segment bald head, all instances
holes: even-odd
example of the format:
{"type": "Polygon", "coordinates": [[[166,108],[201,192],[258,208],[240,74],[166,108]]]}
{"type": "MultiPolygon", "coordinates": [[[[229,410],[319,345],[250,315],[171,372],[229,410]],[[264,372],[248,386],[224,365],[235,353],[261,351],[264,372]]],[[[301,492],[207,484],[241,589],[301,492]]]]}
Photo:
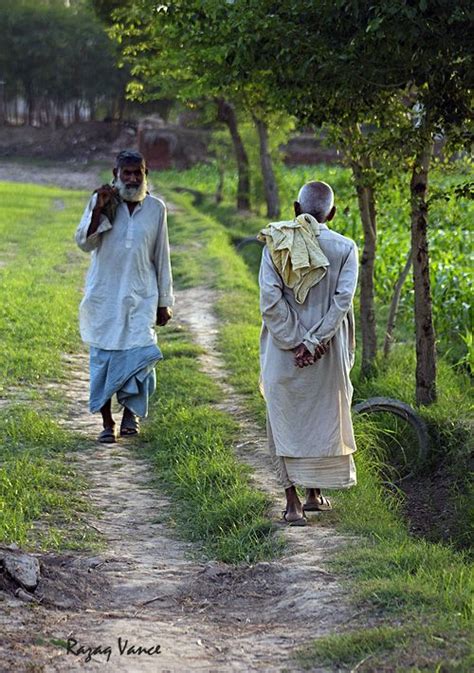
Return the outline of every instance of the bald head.
{"type": "Polygon", "coordinates": [[[319,181],[313,181],[305,184],[300,190],[298,196],[298,200],[295,204],[295,211],[296,215],[303,213],[307,213],[315,217],[317,221],[322,223],[333,218],[335,213],[334,200],[334,194],[332,189],[327,183],[319,181]]]}

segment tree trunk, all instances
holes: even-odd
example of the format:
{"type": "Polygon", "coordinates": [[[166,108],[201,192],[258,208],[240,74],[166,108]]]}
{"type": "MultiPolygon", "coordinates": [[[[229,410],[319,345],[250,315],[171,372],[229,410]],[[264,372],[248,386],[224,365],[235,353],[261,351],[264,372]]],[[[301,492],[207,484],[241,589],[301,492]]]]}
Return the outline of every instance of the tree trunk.
{"type": "Polygon", "coordinates": [[[360,311],[362,346],[361,374],[363,378],[370,378],[375,374],[376,368],[377,343],[374,292],[374,272],[376,248],[376,222],[375,193],[373,187],[367,184],[364,174],[364,169],[370,168],[370,159],[362,161],[352,161],[351,165],[355,182],[364,236],[364,244],[360,265],[360,311]]]}
{"type": "Polygon", "coordinates": [[[30,127],[34,125],[35,113],[35,100],[33,94],[27,90],[25,96],[26,103],[27,109],[27,123],[30,127]]]}
{"type": "Polygon", "coordinates": [[[253,119],[258,132],[260,149],[260,161],[264,188],[265,198],[267,206],[267,217],[272,218],[278,218],[280,215],[280,208],[278,187],[273,169],[272,160],[268,147],[268,130],[264,121],[253,115],[253,119]]]}
{"type": "Polygon", "coordinates": [[[80,102],[78,101],[76,101],[74,105],[74,123],[79,123],[81,120],[80,106],[80,102]]]}
{"type": "Polygon", "coordinates": [[[428,405],[436,400],[436,358],[435,337],[432,314],[432,303],[429,270],[429,261],[427,227],[428,223],[428,206],[427,202],[428,176],[432,150],[432,142],[430,138],[425,143],[422,149],[418,152],[414,162],[410,187],[411,193],[411,234],[413,263],[415,328],[416,334],[416,400],[418,404],[428,405]]]}
{"type": "Polygon", "coordinates": [[[124,118],[126,106],[127,101],[126,100],[124,95],[121,95],[118,100],[118,121],[122,122],[124,118]]]}
{"type": "Polygon", "coordinates": [[[404,267],[400,273],[394,287],[394,291],[392,296],[384,341],[383,353],[384,358],[388,358],[394,340],[393,335],[395,327],[402,287],[409,273],[412,262],[412,254],[410,249],[404,267]]]}
{"type": "Polygon", "coordinates": [[[237,208],[240,210],[250,210],[250,175],[249,160],[238,129],[236,113],[233,105],[222,99],[217,100],[218,117],[218,121],[225,123],[228,127],[231,137],[237,162],[238,174],[237,197],[237,208]]]}
{"type": "Polygon", "coordinates": [[[215,202],[218,206],[222,202],[223,198],[224,179],[225,175],[225,171],[223,163],[219,160],[217,165],[218,171],[218,181],[215,194],[215,202]]]}
{"type": "Polygon", "coordinates": [[[3,126],[5,124],[6,114],[5,91],[5,82],[1,80],[0,81],[0,126],[3,126]]]}

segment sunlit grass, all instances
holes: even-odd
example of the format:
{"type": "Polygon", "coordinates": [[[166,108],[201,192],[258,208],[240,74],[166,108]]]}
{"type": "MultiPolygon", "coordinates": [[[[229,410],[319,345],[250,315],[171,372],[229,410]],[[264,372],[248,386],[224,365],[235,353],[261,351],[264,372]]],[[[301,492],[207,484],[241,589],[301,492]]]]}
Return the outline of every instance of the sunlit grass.
{"type": "Polygon", "coordinates": [[[85,267],[86,257],[75,247],[73,235],[85,199],[82,193],[29,185],[0,183],[0,198],[2,202],[0,217],[0,282],[2,286],[2,302],[0,308],[0,388],[17,383],[32,383],[60,377],[64,370],[60,353],[76,351],[80,342],[77,327],[77,310],[85,267]],[[59,198],[63,204],[61,211],[54,206],[59,198]]]}
{"type": "Polygon", "coordinates": [[[189,343],[187,335],[169,328],[162,333],[161,344],[167,357],[158,367],[159,392],[153,404],[151,416],[142,435],[160,481],[173,497],[173,517],[182,533],[189,539],[199,543],[206,554],[230,563],[251,562],[272,557],[281,546],[273,532],[271,522],[268,516],[269,502],[266,496],[250,486],[248,469],[237,462],[232,451],[232,445],[236,435],[236,426],[226,415],[208,405],[219,401],[222,394],[218,386],[200,371],[199,362],[194,358],[179,354],[176,349],[179,343],[184,351],[189,343]],[[175,349],[173,353],[167,349],[169,337],[175,349]]]}
{"type": "Polygon", "coordinates": [[[379,673],[383,671],[398,673],[422,673],[468,673],[472,668],[472,659],[469,655],[469,631],[464,629],[454,634],[442,619],[438,623],[426,625],[415,615],[412,621],[402,626],[398,624],[352,629],[345,633],[319,638],[298,652],[297,661],[304,669],[313,670],[315,665],[337,667],[337,670],[360,670],[366,673],[379,673]]]}
{"type": "MultiPolygon", "coordinates": [[[[335,494],[336,509],[322,521],[335,523],[341,530],[358,534],[361,539],[334,560],[338,568],[353,581],[348,589],[359,607],[368,610],[374,622],[382,616],[396,621],[392,630],[374,623],[374,632],[339,634],[330,641],[319,640],[308,660],[310,667],[323,660],[345,664],[370,657],[376,671],[398,645],[410,660],[410,670],[468,670],[466,631],[469,619],[470,567],[463,555],[448,547],[412,539],[403,520],[397,496],[385,490],[378,477],[381,431],[369,418],[356,421],[359,487],[335,494]],[[420,655],[419,642],[425,646],[420,655]]],[[[200,542],[207,553],[227,561],[251,561],[271,557],[280,547],[270,528],[267,497],[249,487],[247,470],[236,462],[230,451],[236,428],[226,416],[211,407],[221,396],[214,384],[198,370],[198,350],[181,331],[165,329],[162,344],[167,358],[158,368],[159,389],[148,426],[144,430],[147,452],[173,498],[173,516],[189,539],[200,542]]],[[[73,193],[65,199],[72,210],[55,210],[51,190],[27,187],[20,202],[2,185],[5,202],[16,226],[2,217],[0,224],[1,280],[8,296],[0,311],[0,329],[10,355],[0,355],[5,386],[62,376],[59,352],[77,347],[76,314],[84,264],[71,239],[85,197],[73,193]],[[23,349],[24,356],[15,359],[15,348],[23,349]]],[[[255,281],[242,260],[234,253],[228,233],[210,216],[201,214],[182,201],[183,213],[170,218],[171,239],[178,246],[175,255],[178,281],[184,286],[207,282],[222,293],[218,308],[222,327],[218,341],[236,387],[251,397],[249,408],[262,420],[263,404],[257,393],[259,316],[255,281]]],[[[80,485],[60,454],[64,447],[73,447],[75,439],[59,428],[52,419],[25,406],[2,412],[2,446],[0,538],[27,545],[35,541],[35,521],[73,518],[82,505],[75,499],[80,485]]],[[[450,434],[443,429],[464,415],[464,397],[449,374],[441,376],[440,401],[427,418],[446,440],[445,454],[455,456],[462,437],[452,425],[450,434]]],[[[403,398],[410,385],[410,375],[396,355],[377,381],[378,390],[403,398]]],[[[44,546],[64,545],[60,527],[48,526],[44,546]]],[[[359,384],[358,395],[374,393],[359,384]]]]}
{"type": "Polygon", "coordinates": [[[60,427],[52,415],[43,410],[54,397],[55,409],[60,403],[59,397],[30,386],[60,379],[66,374],[61,353],[75,351],[80,343],[77,328],[77,309],[86,261],[75,248],[73,234],[84,203],[84,197],[81,193],[31,185],[0,183],[1,210],[0,215],[0,281],[2,285],[2,302],[0,308],[0,393],[13,401],[0,410],[0,541],[50,549],[90,546],[96,542],[88,529],[78,523],[78,512],[85,508],[85,502],[80,493],[86,486],[65,459],[65,451],[78,447],[78,438],[60,427]],[[20,390],[20,399],[29,401],[13,403],[20,390]]]}
{"type": "MultiPolygon", "coordinates": [[[[335,509],[319,519],[319,525],[336,526],[340,531],[357,536],[357,541],[329,561],[348,579],[348,590],[359,610],[370,615],[374,628],[351,631],[318,640],[301,654],[301,662],[310,669],[325,663],[347,665],[358,664],[367,657],[363,670],[431,670],[469,670],[468,638],[472,589],[471,565],[464,555],[447,546],[411,538],[402,510],[402,502],[399,492],[385,489],[381,478],[386,449],[395,438],[396,428],[383,426],[378,418],[361,416],[354,419],[357,446],[358,487],[334,493],[335,509]],[[405,648],[402,661],[408,664],[397,669],[397,648],[405,648]],[[394,626],[379,625],[384,619],[394,620],[394,626]],[[383,668],[385,662],[394,667],[383,668]]],[[[212,263],[208,236],[202,250],[200,280],[223,291],[217,305],[219,321],[219,346],[229,371],[229,379],[246,397],[247,407],[261,423],[263,430],[264,403],[258,391],[259,363],[258,339],[260,328],[257,287],[254,276],[242,261],[228,262],[233,252],[230,233],[213,252],[212,263]]],[[[429,424],[434,444],[434,454],[441,451],[454,457],[463,450],[466,437],[461,428],[469,410],[464,378],[441,360],[439,377],[440,397],[438,404],[422,412],[429,424]]],[[[414,380],[414,356],[412,348],[405,346],[394,350],[393,356],[371,383],[359,381],[355,372],[356,398],[385,395],[413,402],[414,380]]],[[[197,210],[179,196],[181,206],[185,209],[180,226],[188,230],[187,238],[192,239],[192,227],[206,223],[212,233],[217,224],[208,213],[200,216],[197,210]]],[[[183,247],[183,261],[192,251],[183,247]]]]}
{"type": "Polygon", "coordinates": [[[76,449],[79,439],[60,427],[51,416],[39,412],[24,404],[17,404],[3,410],[0,416],[2,439],[0,443],[0,541],[13,542],[22,546],[38,546],[49,549],[74,548],[95,544],[95,536],[83,526],[78,525],[78,512],[86,509],[86,504],[80,493],[85,487],[85,481],[79,478],[72,465],[66,461],[64,451],[76,449]]]}

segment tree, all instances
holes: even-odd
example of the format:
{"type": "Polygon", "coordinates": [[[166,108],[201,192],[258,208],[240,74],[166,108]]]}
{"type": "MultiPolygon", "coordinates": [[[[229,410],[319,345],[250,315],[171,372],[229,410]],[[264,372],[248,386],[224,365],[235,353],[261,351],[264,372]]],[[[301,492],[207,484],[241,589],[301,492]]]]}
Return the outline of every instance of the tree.
{"type": "MultiPolygon", "coordinates": [[[[158,13],[166,14],[173,32],[174,50],[161,55],[165,70],[175,63],[179,50],[186,54],[188,61],[179,63],[193,85],[204,82],[207,90],[232,92],[231,98],[245,100],[247,110],[258,104],[267,109],[283,109],[296,116],[301,123],[329,124],[341,137],[347,160],[352,167],[364,226],[361,285],[364,364],[369,371],[374,359],[375,329],[373,291],[373,269],[376,247],[375,197],[376,177],[384,172],[383,160],[393,153],[402,154],[411,161],[411,217],[413,272],[415,285],[416,379],[417,403],[428,404],[436,399],[436,355],[431,305],[427,227],[428,221],[427,185],[434,134],[441,133],[461,142],[470,111],[473,66],[470,40],[472,21],[472,2],[461,0],[454,4],[449,0],[383,0],[376,4],[368,0],[295,0],[277,3],[273,0],[176,0],[160,6],[158,13]]],[[[139,14],[156,5],[148,0],[133,0],[133,6],[139,14]]]]}
{"type": "Polygon", "coordinates": [[[239,129],[239,112],[242,111],[255,121],[261,153],[261,164],[269,217],[279,216],[278,188],[272,168],[272,159],[268,147],[268,126],[264,109],[259,109],[258,114],[249,105],[249,91],[240,91],[230,82],[225,82],[227,65],[221,56],[225,49],[225,41],[228,30],[225,21],[225,13],[219,12],[220,23],[208,22],[207,8],[200,7],[199,3],[170,3],[156,8],[153,0],[130,0],[125,8],[119,9],[113,0],[96,0],[94,4],[102,15],[108,11],[114,22],[110,32],[121,45],[124,60],[131,65],[133,80],[129,88],[129,94],[134,98],[145,100],[172,95],[185,103],[191,101],[215,100],[217,104],[217,120],[225,124],[229,131],[234,149],[238,172],[237,207],[243,210],[250,210],[250,188],[251,174],[248,157],[239,129]]]}
{"type": "Polygon", "coordinates": [[[232,90],[221,87],[213,72],[219,60],[218,53],[200,54],[192,31],[188,31],[187,39],[183,40],[173,6],[161,5],[157,7],[152,0],[127,0],[121,3],[114,0],[93,0],[93,6],[99,16],[108,22],[110,34],[120,47],[122,55],[122,62],[129,65],[132,76],[128,86],[128,97],[141,102],[171,98],[199,107],[206,102],[213,102],[216,120],[226,125],[232,141],[238,172],[237,208],[245,210],[250,209],[250,174],[248,158],[240,133],[236,103],[232,98],[232,90]]]}
{"type": "MultiPolygon", "coordinates": [[[[210,2],[181,2],[175,11],[185,15],[189,23],[197,12],[200,17],[200,41],[204,42],[202,35],[206,35],[210,45],[223,50],[226,67],[222,75],[230,85],[239,86],[248,99],[248,108],[257,107],[283,109],[297,117],[301,123],[317,126],[330,123],[332,132],[353,172],[364,234],[364,247],[361,259],[361,291],[362,373],[368,377],[374,373],[377,350],[374,289],[373,283],[376,248],[376,174],[371,153],[379,155],[380,151],[373,139],[367,141],[367,132],[361,133],[361,122],[371,122],[371,136],[376,136],[380,126],[377,115],[370,106],[356,96],[356,83],[349,80],[333,86],[333,69],[339,67],[340,53],[332,55],[324,38],[331,32],[329,25],[332,12],[332,3],[309,3],[300,1],[278,5],[270,1],[242,0],[231,4],[210,2]],[[224,35],[219,34],[218,27],[225,23],[227,27],[224,35]]],[[[388,95],[377,96],[377,102],[386,117],[388,95]]]]}
{"type": "MultiPolygon", "coordinates": [[[[472,24],[472,4],[466,0],[454,4],[447,0],[408,0],[402,3],[386,0],[375,4],[367,0],[325,0],[309,3],[305,0],[295,0],[291,3],[276,3],[271,0],[237,0],[226,7],[226,49],[222,41],[216,43],[224,50],[228,80],[247,88],[249,81],[258,82],[270,101],[291,111],[302,121],[329,122],[345,135],[365,121],[382,130],[384,121],[388,121],[392,139],[392,148],[404,143],[404,151],[411,159],[411,216],[413,271],[415,287],[416,375],[416,399],[419,404],[428,404],[436,400],[436,356],[431,304],[427,227],[428,219],[427,186],[434,134],[439,133],[462,136],[462,130],[471,114],[472,58],[470,39],[472,24]],[[405,109],[405,123],[399,126],[391,111],[401,107],[405,109]]],[[[367,220],[365,246],[366,260],[373,260],[375,247],[374,208],[365,184],[360,183],[372,164],[353,162],[362,218],[367,220]]],[[[224,3],[210,2],[179,2],[179,11],[207,10],[206,23],[214,25],[213,38],[222,19],[224,3]]],[[[366,325],[373,330],[370,301],[366,310],[366,325]]],[[[371,268],[368,264],[367,280],[371,278],[371,268]]]]}
{"type": "Polygon", "coordinates": [[[250,170],[248,157],[240,134],[238,128],[237,117],[234,106],[230,102],[220,97],[217,101],[217,119],[227,125],[233,143],[238,169],[237,200],[237,208],[243,210],[250,210],[250,170]]]}
{"type": "Polygon", "coordinates": [[[50,121],[54,120],[53,107],[59,112],[66,103],[88,101],[92,109],[98,102],[110,102],[123,97],[125,83],[124,72],[118,71],[114,46],[106,34],[103,27],[89,10],[78,4],[67,8],[62,3],[7,3],[0,8],[0,20],[5,32],[0,48],[0,75],[7,83],[7,93],[8,97],[25,96],[28,110],[28,123],[33,123],[40,105],[47,107],[50,121]]]}
{"type": "Polygon", "coordinates": [[[370,96],[373,89],[393,91],[406,96],[411,106],[413,123],[411,132],[406,134],[405,141],[411,157],[411,225],[413,272],[415,296],[416,368],[416,399],[419,404],[429,404],[436,400],[436,354],[429,267],[428,236],[428,178],[434,138],[438,134],[450,136],[452,142],[465,140],[463,134],[472,116],[472,49],[470,45],[473,15],[472,4],[464,0],[453,4],[447,0],[422,0],[418,2],[405,2],[395,10],[395,3],[387,1],[374,5],[343,0],[338,5],[346,11],[363,7],[365,13],[345,52],[352,76],[360,83],[361,95],[370,96]]]}

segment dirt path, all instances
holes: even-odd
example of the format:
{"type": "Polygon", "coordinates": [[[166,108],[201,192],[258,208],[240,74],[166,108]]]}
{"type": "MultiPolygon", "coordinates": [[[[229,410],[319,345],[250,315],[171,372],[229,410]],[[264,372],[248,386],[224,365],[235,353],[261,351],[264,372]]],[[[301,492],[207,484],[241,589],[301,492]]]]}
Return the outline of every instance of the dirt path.
{"type": "Polygon", "coordinates": [[[100,168],[88,165],[83,167],[79,166],[75,169],[68,164],[58,165],[59,166],[50,165],[27,165],[21,162],[9,161],[3,158],[0,164],[0,181],[12,182],[29,183],[44,185],[55,186],[67,189],[92,190],[101,184],[100,173],[100,168]]]}
{"type": "MultiPolygon", "coordinates": [[[[150,484],[151,467],[131,449],[131,439],[112,447],[85,441],[84,450],[70,456],[75,468],[90,480],[89,495],[98,516],[87,515],[87,523],[102,533],[106,551],[91,557],[42,555],[43,579],[37,591],[44,595],[43,603],[34,608],[0,592],[1,615],[0,670],[60,672],[110,669],[129,672],[246,671],[273,672],[298,669],[290,657],[295,648],[311,638],[334,631],[352,617],[341,587],[324,566],[324,559],[340,542],[331,530],[321,527],[316,516],[306,528],[283,528],[289,544],[286,555],[277,561],[239,567],[193,560],[194,546],[177,539],[168,516],[169,500],[150,484]],[[77,648],[99,648],[91,659],[86,651],[76,656],[50,643],[75,638],[77,648]],[[146,648],[148,653],[126,652],[131,646],[146,648]]],[[[262,431],[246,418],[239,395],[224,381],[225,373],[215,348],[216,322],[212,315],[213,294],[201,287],[177,293],[175,320],[189,326],[196,341],[206,350],[202,359],[208,373],[219,381],[224,393],[220,407],[237,419],[242,430],[235,448],[240,458],[254,467],[256,484],[272,493],[277,517],[282,499],[267,458],[262,431]]],[[[70,359],[74,387],[69,389],[68,419],[63,420],[90,441],[99,431],[98,419],[87,414],[87,366],[85,354],[70,359]]]]}

